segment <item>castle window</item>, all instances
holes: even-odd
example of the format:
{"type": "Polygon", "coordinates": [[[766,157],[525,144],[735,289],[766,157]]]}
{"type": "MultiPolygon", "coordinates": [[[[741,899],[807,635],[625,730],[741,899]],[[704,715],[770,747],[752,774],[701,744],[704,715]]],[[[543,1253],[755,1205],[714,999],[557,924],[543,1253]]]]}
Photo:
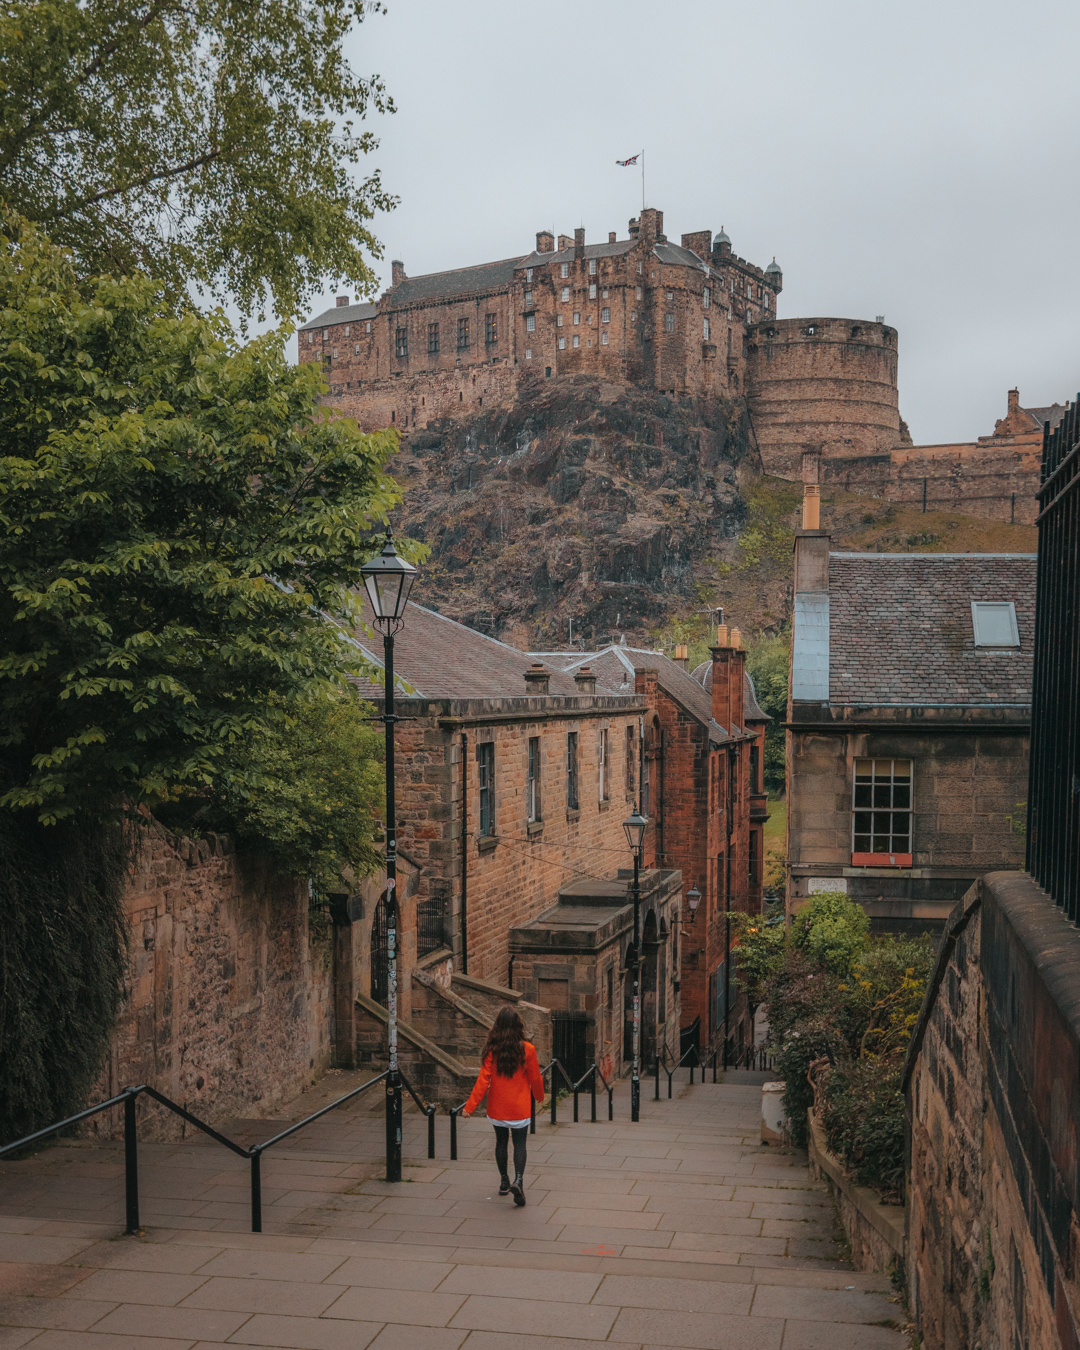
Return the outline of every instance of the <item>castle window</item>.
{"type": "Polygon", "coordinates": [[[640,301],[643,297],[642,287],[639,284],[636,288],[636,299],[640,301]]]}
{"type": "Polygon", "coordinates": [[[558,350],[565,350],[566,346],[566,341],[565,337],[560,337],[558,340],[558,350]]]}
{"type": "Polygon", "coordinates": [[[481,742],[476,747],[478,778],[479,830],[480,836],[491,836],[494,832],[495,821],[494,770],[494,741],[481,742]]]}
{"type": "Polygon", "coordinates": [[[668,290],[666,294],[668,300],[670,301],[674,299],[674,291],[668,290]]]}
{"type": "Polygon", "coordinates": [[[637,262],[637,271],[639,275],[642,274],[643,269],[643,265],[641,261],[637,262]]]}
{"type": "Polygon", "coordinates": [[[632,322],[637,320],[637,311],[631,311],[630,316],[632,322]]]}
{"type": "Polygon", "coordinates": [[[531,283],[533,279],[533,268],[526,268],[526,282],[531,283]]]}
{"type": "Polygon", "coordinates": [[[587,339],[587,348],[591,348],[593,344],[593,341],[591,337],[587,339]]]}
{"type": "Polygon", "coordinates": [[[560,272],[561,278],[568,278],[569,274],[569,264],[565,262],[561,264],[560,272]]]}
{"type": "Polygon", "coordinates": [[[703,322],[703,337],[705,341],[710,341],[710,320],[706,317],[703,322]]]}
{"type": "Polygon", "coordinates": [[[588,270],[590,275],[596,275],[597,269],[597,264],[596,259],[589,259],[589,266],[588,270]]]}
{"type": "Polygon", "coordinates": [[[573,335],[572,344],[573,348],[578,348],[580,344],[580,339],[579,335],[573,335]]]}
{"type": "Polygon", "coordinates": [[[601,336],[601,345],[609,345],[609,333],[605,330],[601,336]]]}
{"type": "Polygon", "coordinates": [[[308,344],[313,346],[314,339],[314,335],[310,330],[308,333],[308,344]]]}
{"type": "Polygon", "coordinates": [[[675,331],[675,318],[674,314],[669,312],[665,316],[665,331],[671,333],[675,331]]]}
{"type": "Polygon", "coordinates": [[[440,349],[439,334],[439,323],[432,323],[428,325],[428,351],[430,355],[434,355],[438,353],[440,349]]]}
{"type": "Polygon", "coordinates": [[[576,326],[580,324],[580,312],[573,312],[573,324],[576,326]]]}
{"type": "Polygon", "coordinates": [[[597,296],[597,288],[596,283],[590,283],[589,288],[589,298],[594,300],[597,296]]]}
{"type": "Polygon", "coordinates": [[[536,318],[535,313],[526,314],[526,332],[535,332],[536,328],[536,318]]]}
{"type": "Polygon", "coordinates": [[[395,340],[395,353],[398,358],[408,358],[408,337],[407,328],[402,327],[396,329],[395,340]]]}
{"type": "Polygon", "coordinates": [[[469,348],[469,322],[468,318],[459,318],[458,322],[457,343],[458,350],[469,348]]]}
{"type": "Polygon", "coordinates": [[[338,349],[334,348],[332,352],[332,356],[335,361],[338,357],[338,349]]]}
{"type": "Polygon", "coordinates": [[[356,343],[354,346],[354,355],[359,357],[360,353],[360,344],[356,343]]]}
{"type": "Polygon", "coordinates": [[[563,303],[569,302],[570,298],[570,287],[563,287],[561,290],[560,298],[563,303]]]}
{"type": "Polygon", "coordinates": [[[601,293],[602,299],[607,299],[609,295],[608,288],[603,288],[601,293]]]}
{"type": "Polygon", "coordinates": [[[718,276],[716,280],[718,286],[721,290],[725,288],[725,284],[723,276],[718,276]]]}
{"type": "Polygon", "coordinates": [[[372,330],[372,325],[370,320],[365,323],[365,332],[370,334],[372,330]]]}
{"type": "Polygon", "coordinates": [[[711,296],[709,287],[705,287],[703,291],[703,308],[709,308],[711,296]]]}
{"type": "Polygon", "coordinates": [[[815,335],[816,331],[816,326],[812,324],[807,327],[805,331],[807,335],[815,335]]]}
{"type": "Polygon", "coordinates": [[[329,339],[329,329],[325,327],[322,331],[322,340],[325,344],[329,339]]]}
{"type": "Polygon", "coordinates": [[[604,307],[601,312],[601,319],[602,323],[606,323],[610,322],[610,308],[604,307]]]}
{"type": "Polygon", "coordinates": [[[344,330],[344,334],[347,338],[350,334],[350,325],[346,325],[344,330]]]}
{"type": "Polygon", "coordinates": [[[564,323],[564,315],[560,314],[556,316],[556,323],[557,327],[562,327],[564,323]]]}
{"type": "Polygon", "coordinates": [[[531,347],[525,350],[525,360],[531,360],[533,355],[531,347]]]}
{"type": "Polygon", "coordinates": [[[527,308],[533,304],[533,294],[532,290],[526,290],[524,294],[524,303],[527,308]]]}
{"type": "Polygon", "coordinates": [[[497,341],[497,322],[495,313],[488,313],[485,318],[485,343],[488,345],[494,345],[497,341]]]}

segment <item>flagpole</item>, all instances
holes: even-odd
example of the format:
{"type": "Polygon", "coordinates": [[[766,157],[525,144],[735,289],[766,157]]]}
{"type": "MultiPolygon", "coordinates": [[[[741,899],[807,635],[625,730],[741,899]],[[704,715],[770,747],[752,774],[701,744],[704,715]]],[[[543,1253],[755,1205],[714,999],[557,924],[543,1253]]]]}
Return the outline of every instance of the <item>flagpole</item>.
{"type": "Polygon", "coordinates": [[[642,212],[645,208],[645,169],[644,148],[641,152],[642,178],[642,212]]]}

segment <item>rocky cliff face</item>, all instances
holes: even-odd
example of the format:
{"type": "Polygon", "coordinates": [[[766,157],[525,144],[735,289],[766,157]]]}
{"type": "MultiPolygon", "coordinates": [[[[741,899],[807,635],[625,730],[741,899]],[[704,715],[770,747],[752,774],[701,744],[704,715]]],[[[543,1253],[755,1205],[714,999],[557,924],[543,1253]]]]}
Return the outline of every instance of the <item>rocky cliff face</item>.
{"type": "Polygon", "coordinates": [[[717,559],[728,552],[747,515],[739,485],[757,478],[760,469],[742,400],[678,401],[633,386],[577,376],[542,381],[524,391],[512,408],[492,410],[469,423],[445,422],[406,435],[392,469],[406,491],[401,530],[431,545],[432,554],[414,598],[493,636],[533,649],[567,642],[570,633],[590,644],[626,634],[629,642],[642,637],[676,611],[685,612],[715,580],[717,559]]]}

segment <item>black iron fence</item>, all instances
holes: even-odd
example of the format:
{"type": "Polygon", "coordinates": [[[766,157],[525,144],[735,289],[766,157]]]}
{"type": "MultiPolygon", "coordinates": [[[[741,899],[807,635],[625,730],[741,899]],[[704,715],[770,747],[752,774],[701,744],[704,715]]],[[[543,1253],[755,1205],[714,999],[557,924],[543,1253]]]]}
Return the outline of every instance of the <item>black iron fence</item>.
{"type": "Polygon", "coordinates": [[[1039,491],[1037,592],[1027,850],[1027,870],[1074,922],[1080,909],[1080,612],[1080,393],[1054,430],[1045,428],[1041,487],[1039,491]]]}

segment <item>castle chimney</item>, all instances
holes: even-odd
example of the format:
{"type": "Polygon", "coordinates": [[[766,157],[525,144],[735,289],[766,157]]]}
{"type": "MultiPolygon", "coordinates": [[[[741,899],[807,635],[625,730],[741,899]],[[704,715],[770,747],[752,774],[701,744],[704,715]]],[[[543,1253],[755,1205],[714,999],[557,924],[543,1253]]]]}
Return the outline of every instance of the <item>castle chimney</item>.
{"type": "Polygon", "coordinates": [[[663,231],[663,212],[655,208],[645,208],[641,216],[641,229],[642,237],[649,242],[662,242],[665,238],[663,231]]]}
{"type": "Polygon", "coordinates": [[[584,257],[585,247],[585,231],[583,227],[575,229],[574,240],[574,248],[575,258],[579,259],[584,257]]]}
{"type": "Polygon", "coordinates": [[[589,666],[585,666],[573,675],[579,695],[590,695],[595,694],[596,686],[596,677],[589,666]]]}
{"type": "Polygon", "coordinates": [[[550,672],[541,662],[535,662],[524,675],[528,695],[547,695],[549,691],[550,672]]]}
{"type": "Polygon", "coordinates": [[[689,661],[688,648],[688,644],[676,644],[674,651],[674,658],[675,663],[680,665],[684,670],[688,670],[689,661]]]}
{"type": "Polygon", "coordinates": [[[819,482],[821,449],[812,449],[802,452],[802,476],[804,487],[802,518],[802,529],[807,530],[818,530],[820,526],[820,489],[819,482]]]}
{"type": "Polygon", "coordinates": [[[554,251],[554,237],[551,231],[543,230],[536,233],[536,253],[550,253],[554,251]]]}
{"type": "Polygon", "coordinates": [[[741,647],[741,640],[737,629],[733,629],[729,640],[726,625],[719,625],[717,645],[711,649],[712,663],[712,716],[730,735],[735,727],[742,730],[745,708],[745,665],[746,653],[741,647]]]}
{"type": "Polygon", "coordinates": [[[609,244],[613,244],[617,241],[617,236],[615,231],[610,231],[609,233],[608,240],[609,244]]]}
{"type": "Polygon", "coordinates": [[[397,286],[404,280],[406,276],[404,264],[401,260],[393,260],[391,265],[392,267],[392,286],[397,286]]]}
{"type": "Polygon", "coordinates": [[[343,307],[348,306],[350,302],[350,297],[347,295],[336,297],[336,307],[343,307]]]}
{"type": "Polygon", "coordinates": [[[640,220],[637,218],[631,218],[628,224],[628,229],[630,238],[635,241],[639,239],[640,233],[640,220]]]}
{"type": "Polygon", "coordinates": [[[1019,393],[1018,388],[1013,388],[1008,391],[1008,404],[1007,415],[1011,415],[1019,411],[1019,393]]]}

